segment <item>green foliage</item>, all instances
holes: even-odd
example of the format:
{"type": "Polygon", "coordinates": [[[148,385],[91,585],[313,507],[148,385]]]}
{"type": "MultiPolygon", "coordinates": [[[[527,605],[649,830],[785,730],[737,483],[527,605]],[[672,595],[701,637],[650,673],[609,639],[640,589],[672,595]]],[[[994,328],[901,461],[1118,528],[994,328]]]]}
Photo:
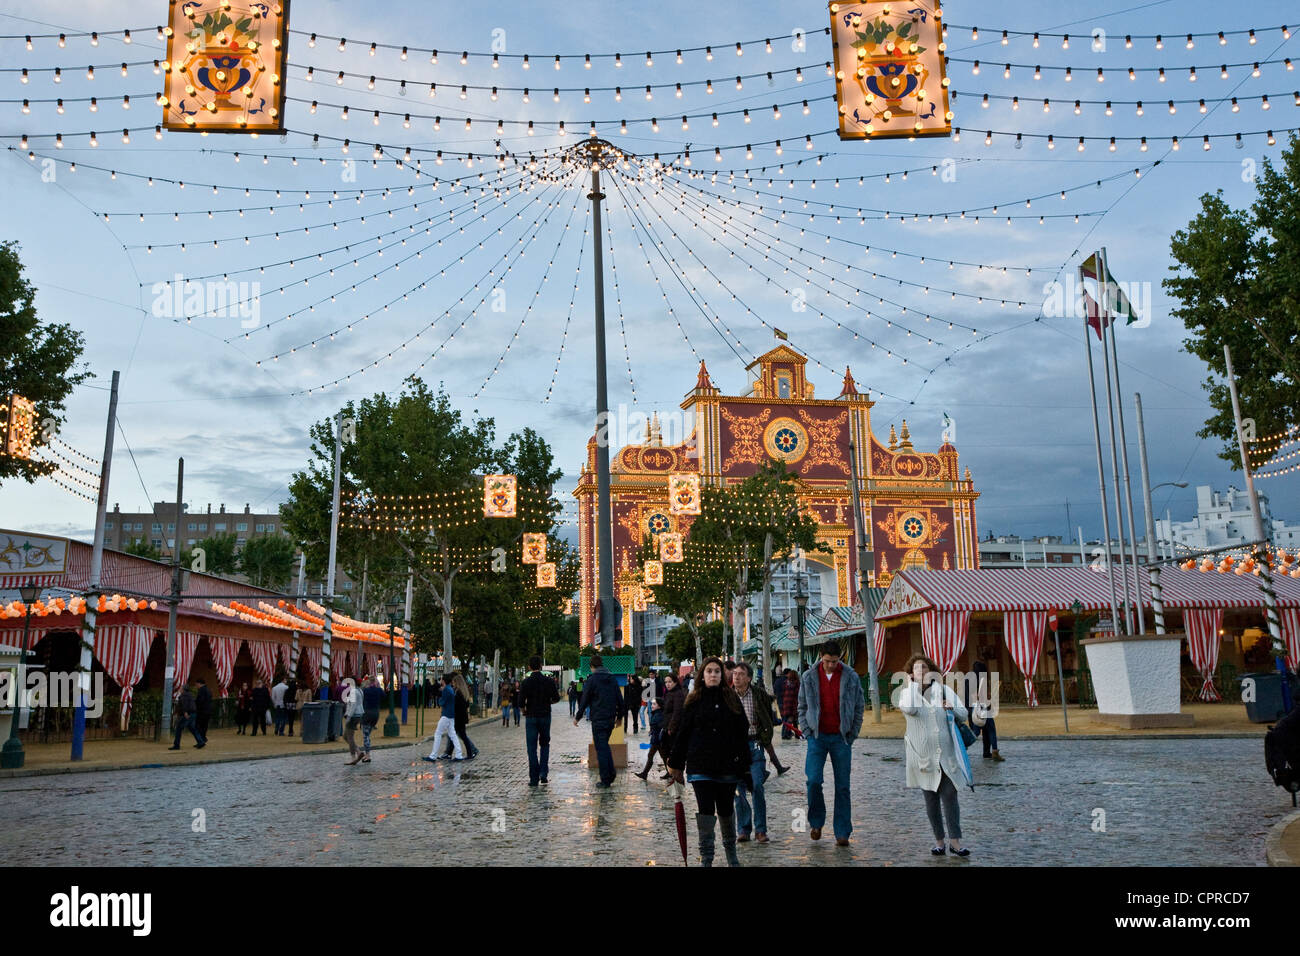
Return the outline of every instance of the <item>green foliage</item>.
{"type": "Polygon", "coordinates": [[[291,538],[277,534],[249,538],[239,556],[240,570],[247,576],[251,584],[279,591],[286,591],[293,573],[296,555],[296,548],[291,538]]]}
{"type": "Polygon", "coordinates": [[[199,541],[192,549],[188,548],[181,552],[181,562],[184,567],[191,568],[194,549],[201,548],[205,551],[205,572],[209,574],[222,575],[233,575],[239,570],[239,558],[236,552],[237,535],[233,533],[224,533],[206,537],[199,541]]]}
{"type": "Polygon", "coordinates": [[[160,549],[153,547],[147,539],[143,538],[135,538],[123,547],[125,553],[153,560],[162,560],[162,554],[160,549]]]}
{"type": "Polygon", "coordinates": [[[1244,418],[1253,419],[1259,437],[1281,432],[1300,421],[1300,206],[1300,141],[1293,135],[1278,167],[1265,157],[1256,187],[1256,199],[1248,209],[1234,209],[1222,200],[1222,193],[1201,196],[1201,212],[1171,239],[1174,277],[1163,279],[1163,287],[1180,305],[1170,311],[1191,333],[1183,345],[1217,374],[1203,383],[1215,411],[1198,435],[1224,440],[1218,456],[1239,469],[1240,461],[1229,389],[1221,379],[1227,374],[1222,347],[1230,347],[1244,418]]]}
{"type": "MultiPolygon", "coordinates": [[[[695,639],[688,624],[684,623],[671,629],[665,634],[664,655],[673,664],[683,660],[693,660],[696,656],[695,639]]],[[[723,622],[719,620],[706,622],[698,628],[703,656],[721,656],[723,648],[723,622]]]]}
{"type": "MultiPolygon", "coordinates": [[[[69,324],[40,324],[34,303],[35,290],[25,277],[17,242],[2,242],[0,246],[0,399],[17,392],[35,405],[34,453],[49,441],[57,425],[65,422],[65,402],[72,389],[92,376],[86,365],[77,365],[84,348],[84,337],[69,324]]],[[[18,477],[30,483],[38,477],[57,470],[57,464],[49,461],[23,460],[0,454],[0,484],[5,478],[18,477]]]]}

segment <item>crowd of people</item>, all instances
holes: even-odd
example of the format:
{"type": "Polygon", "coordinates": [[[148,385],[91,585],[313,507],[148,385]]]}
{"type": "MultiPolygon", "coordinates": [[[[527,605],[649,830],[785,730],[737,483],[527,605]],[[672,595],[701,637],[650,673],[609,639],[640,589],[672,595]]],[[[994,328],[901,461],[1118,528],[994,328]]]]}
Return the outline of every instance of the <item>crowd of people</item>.
{"type": "MultiPolygon", "coordinates": [[[[643,682],[634,676],[621,688],[598,654],[591,656],[591,671],[580,693],[570,684],[570,714],[576,725],[589,718],[599,774],[597,788],[609,788],[617,777],[608,739],[619,721],[638,734],[638,711],[646,713],[650,739],[646,763],[634,776],[647,780],[657,754],[664,765],[662,779],[692,786],[697,806],[695,821],[701,863],[712,866],[718,833],[728,865],[739,866],[738,842],[768,843],[765,784],[771,775],[769,757],[779,776],[790,769],[781,764],[771,743],[779,721],[783,739],[799,738],[805,742],[806,823],[811,840],[820,840],[829,820],[824,788],[826,761],[830,759],[833,791],[829,823],[837,846],[849,846],[853,830],[851,785],[852,746],[865,717],[865,697],[859,676],[842,662],[839,645],[827,641],[817,663],[801,675],[787,668],[774,682],[774,695],[768,694],[748,663],[706,658],[695,673],[681,678],[671,672],[643,682]]],[[[906,787],[922,791],[926,813],[936,841],[931,854],[968,857],[971,851],[963,846],[958,797],[959,761],[952,727],[965,725],[985,738],[985,755],[999,760],[993,720],[982,706],[972,707],[941,681],[937,665],[920,653],[907,663],[908,682],[897,703],[906,720],[905,747],[906,787]]]]}

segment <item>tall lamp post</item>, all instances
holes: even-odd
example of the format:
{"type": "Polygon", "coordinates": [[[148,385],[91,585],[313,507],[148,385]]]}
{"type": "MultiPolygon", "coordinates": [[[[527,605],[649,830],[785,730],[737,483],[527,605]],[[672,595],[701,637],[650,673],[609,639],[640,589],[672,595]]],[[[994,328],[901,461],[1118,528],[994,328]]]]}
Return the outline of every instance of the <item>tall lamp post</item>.
{"type": "Polygon", "coordinates": [[[395,601],[386,604],[386,609],[388,613],[390,646],[389,664],[387,677],[389,714],[385,720],[383,734],[384,738],[400,736],[400,724],[395,712],[394,683],[395,670],[394,631],[399,621],[402,620],[403,604],[395,601]]]}
{"type": "MultiPolygon", "coordinates": [[[[18,737],[20,719],[22,695],[25,689],[25,679],[20,679],[14,687],[15,700],[11,721],[10,735],[0,750],[0,768],[15,769],[23,767],[25,762],[25,754],[22,742],[18,737]]],[[[20,596],[25,606],[25,617],[21,653],[19,660],[18,676],[22,677],[26,662],[31,612],[31,605],[40,597],[41,587],[29,583],[19,587],[20,596]]]]}
{"type": "Polygon", "coordinates": [[[794,600],[796,604],[796,625],[798,629],[800,674],[802,674],[805,668],[804,658],[805,650],[804,646],[805,634],[806,611],[808,600],[808,595],[805,589],[803,576],[799,575],[797,579],[797,588],[794,600]]]}

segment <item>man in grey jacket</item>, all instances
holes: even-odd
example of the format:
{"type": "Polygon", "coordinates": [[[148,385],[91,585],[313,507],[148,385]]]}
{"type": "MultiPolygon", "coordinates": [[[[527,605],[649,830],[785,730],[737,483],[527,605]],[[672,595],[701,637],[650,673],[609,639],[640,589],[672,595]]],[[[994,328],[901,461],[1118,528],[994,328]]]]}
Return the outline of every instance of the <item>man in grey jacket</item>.
{"type": "Polygon", "coordinates": [[[820,663],[803,674],[800,680],[798,703],[798,722],[807,742],[805,769],[807,798],[807,816],[811,839],[819,840],[826,821],[826,808],[822,789],[825,759],[830,756],[834,777],[833,828],[838,846],[847,846],[852,829],[850,794],[851,746],[861,727],[865,711],[865,700],[860,680],[853,670],[842,665],[840,648],[836,642],[829,641],[823,645],[820,663]]]}

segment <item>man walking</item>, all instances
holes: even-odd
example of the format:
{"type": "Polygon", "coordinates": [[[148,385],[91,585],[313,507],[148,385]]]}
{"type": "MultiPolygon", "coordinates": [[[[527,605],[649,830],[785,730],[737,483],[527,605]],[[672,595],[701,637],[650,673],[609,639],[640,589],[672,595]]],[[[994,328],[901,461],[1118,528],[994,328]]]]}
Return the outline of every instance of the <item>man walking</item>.
{"type": "Polygon", "coordinates": [[[807,815],[811,839],[819,841],[826,819],[826,810],[822,788],[826,756],[831,758],[834,781],[834,802],[833,825],[837,846],[848,846],[852,827],[850,796],[851,745],[860,730],[865,711],[865,700],[860,680],[854,671],[841,665],[839,644],[832,640],[823,645],[820,663],[803,674],[800,682],[798,700],[798,721],[807,742],[805,770],[808,808],[807,815]]]}
{"type": "Polygon", "coordinates": [[[186,685],[179,697],[176,710],[178,717],[178,721],[173,744],[168,750],[179,750],[181,737],[184,731],[188,729],[195,736],[195,749],[202,749],[206,743],[206,739],[198,733],[195,723],[196,706],[192,682],[186,685]]]}
{"type": "Polygon", "coordinates": [[[535,655],[528,662],[530,673],[520,685],[520,695],[525,724],[526,746],[529,764],[529,787],[535,787],[548,782],[548,768],[552,705],[559,701],[559,694],[555,681],[541,672],[542,658],[535,655]]]}
{"type": "Polygon", "coordinates": [[[198,689],[195,699],[195,728],[199,737],[206,742],[207,738],[207,731],[212,709],[212,696],[204,678],[197,678],[198,689]]]}
{"type": "Polygon", "coordinates": [[[260,679],[256,679],[252,693],[252,735],[255,736],[260,728],[264,737],[268,709],[272,708],[272,697],[260,679]]]}
{"type": "Polygon", "coordinates": [[[747,842],[752,832],[755,843],[768,844],[764,783],[767,776],[764,753],[765,746],[770,744],[773,732],[772,701],[760,683],[753,681],[751,665],[740,661],[732,672],[734,691],[740,699],[748,724],[748,746],[750,758],[749,780],[741,782],[736,791],[735,801],[738,842],[747,842]],[[753,811],[746,796],[747,788],[753,795],[753,811]]]}
{"type": "Polygon", "coordinates": [[[432,749],[429,755],[424,757],[425,761],[435,762],[439,757],[445,737],[450,735],[454,751],[454,760],[459,761],[464,759],[464,752],[460,739],[455,730],[456,693],[449,674],[443,674],[442,679],[442,689],[440,699],[442,711],[436,730],[432,749]]]}
{"type": "Polygon", "coordinates": [[[590,660],[591,672],[585,683],[574,724],[579,727],[581,718],[590,711],[593,742],[596,753],[600,776],[597,788],[611,788],[616,775],[609,739],[616,723],[624,717],[625,707],[622,694],[615,678],[603,666],[602,656],[598,653],[592,655],[590,660]]]}
{"type": "Polygon", "coordinates": [[[288,689],[286,681],[283,677],[271,689],[271,704],[273,712],[274,727],[275,735],[284,735],[286,721],[284,708],[285,700],[285,693],[288,689]]]}

